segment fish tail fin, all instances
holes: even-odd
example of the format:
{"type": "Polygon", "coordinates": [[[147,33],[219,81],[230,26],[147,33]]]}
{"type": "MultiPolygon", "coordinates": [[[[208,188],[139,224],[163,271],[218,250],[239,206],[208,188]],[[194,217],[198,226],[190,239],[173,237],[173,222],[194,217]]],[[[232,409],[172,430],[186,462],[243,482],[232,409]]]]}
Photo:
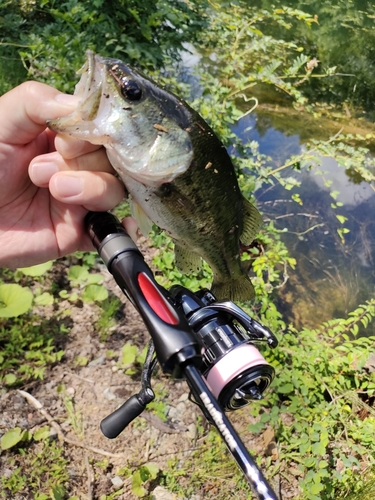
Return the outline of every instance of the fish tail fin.
{"type": "Polygon", "coordinates": [[[244,274],[238,278],[234,280],[230,280],[220,283],[215,282],[214,280],[211,291],[215,296],[218,300],[230,300],[234,302],[239,301],[247,301],[252,299],[255,295],[254,287],[249,277],[244,274]]]}

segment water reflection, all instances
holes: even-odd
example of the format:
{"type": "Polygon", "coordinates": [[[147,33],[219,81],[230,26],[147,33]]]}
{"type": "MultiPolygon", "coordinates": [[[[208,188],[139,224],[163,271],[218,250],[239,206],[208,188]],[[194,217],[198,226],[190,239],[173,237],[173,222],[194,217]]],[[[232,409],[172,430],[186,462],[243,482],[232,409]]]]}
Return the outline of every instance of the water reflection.
{"type": "MultiPolygon", "coordinates": [[[[344,316],[364,301],[373,295],[375,280],[374,264],[375,260],[375,222],[372,216],[375,206],[375,193],[367,183],[354,184],[333,158],[325,157],[316,157],[316,167],[310,171],[304,170],[300,172],[286,171],[285,175],[296,175],[302,182],[301,187],[297,189],[303,201],[303,207],[291,201],[290,193],[279,185],[265,186],[256,193],[257,200],[266,220],[274,220],[276,228],[288,230],[282,236],[292,256],[296,257],[298,264],[296,271],[291,272],[287,285],[281,290],[278,298],[279,306],[287,320],[292,321],[297,327],[308,326],[312,327],[332,318],[344,316]],[[341,225],[335,215],[344,215],[347,219],[345,225],[350,231],[345,237],[344,244],[336,231],[341,225]],[[329,193],[333,189],[339,191],[336,201],[342,202],[343,206],[338,209],[331,208],[333,200],[329,193]],[[327,187],[327,181],[332,181],[331,188],[327,187]]],[[[258,129],[258,116],[255,114],[244,117],[232,130],[244,141],[255,140],[260,144],[260,152],[271,157],[275,167],[283,165],[289,156],[301,153],[303,146],[300,136],[295,134],[289,136],[272,127],[258,129]]]]}

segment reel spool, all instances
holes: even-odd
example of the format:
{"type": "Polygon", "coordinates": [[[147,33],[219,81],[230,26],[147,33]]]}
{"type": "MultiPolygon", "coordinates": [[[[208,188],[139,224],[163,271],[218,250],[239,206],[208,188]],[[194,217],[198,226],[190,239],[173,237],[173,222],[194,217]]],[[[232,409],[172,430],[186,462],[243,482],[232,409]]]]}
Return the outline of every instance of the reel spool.
{"type": "Polygon", "coordinates": [[[202,347],[203,364],[201,371],[214,395],[223,409],[227,411],[236,410],[248,404],[253,400],[259,400],[274,378],[274,370],[263,357],[253,342],[265,340],[272,347],[277,346],[277,340],[271,332],[251,318],[241,309],[232,302],[217,302],[212,293],[206,290],[194,294],[184,287],[172,287],[171,291],[182,308],[192,329],[196,333],[202,347]]]}

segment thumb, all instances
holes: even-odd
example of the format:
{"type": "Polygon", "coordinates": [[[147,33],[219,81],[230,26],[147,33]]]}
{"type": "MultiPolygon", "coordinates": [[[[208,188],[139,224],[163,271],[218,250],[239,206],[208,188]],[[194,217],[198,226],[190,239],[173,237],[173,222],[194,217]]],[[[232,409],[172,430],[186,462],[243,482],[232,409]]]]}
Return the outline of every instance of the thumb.
{"type": "Polygon", "coordinates": [[[29,81],[22,84],[0,97],[0,105],[2,121],[2,126],[0,130],[0,141],[15,145],[18,144],[27,144],[40,134],[46,127],[46,120],[56,118],[67,115],[74,111],[80,99],[79,97],[62,93],[52,87],[42,83],[33,81],[29,81]]]}

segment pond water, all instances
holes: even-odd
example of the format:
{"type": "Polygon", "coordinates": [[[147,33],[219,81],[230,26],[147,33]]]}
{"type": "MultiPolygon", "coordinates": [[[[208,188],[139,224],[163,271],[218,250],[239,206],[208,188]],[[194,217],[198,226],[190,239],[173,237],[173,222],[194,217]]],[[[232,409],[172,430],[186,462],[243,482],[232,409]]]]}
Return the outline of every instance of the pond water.
{"type": "MultiPolygon", "coordinates": [[[[320,170],[324,171],[324,178],[313,170],[298,172],[287,171],[286,175],[296,175],[302,182],[302,186],[293,190],[299,193],[303,201],[303,206],[291,201],[289,192],[279,185],[266,186],[255,193],[260,208],[266,221],[273,220],[276,228],[287,231],[281,235],[291,254],[298,262],[296,270],[289,273],[289,280],[279,293],[278,304],[285,316],[285,320],[292,320],[297,327],[306,326],[317,326],[322,321],[344,316],[364,301],[374,296],[375,282],[375,221],[373,217],[375,206],[375,191],[366,183],[354,184],[333,158],[323,157],[319,158],[320,170]],[[337,232],[340,225],[336,217],[336,211],[331,208],[332,199],[325,184],[325,180],[332,180],[331,188],[340,191],[336,199],[344,204],[338,212],[348,218],[345,225],[350,231],[342,242],[337,232]]],[[[275,167],[281,166],[292,155],[300,154],[304,147],[304,143],[299,134],[288,135],[284,132],[271,126],[264,128],[264,118],[259,114],[254,113],[242,119],[233,129],[237,136],[245,140],[256,140],[259,144],[261,153],[271,157],[275,167]]]]}
{"type": "MultiPolygon", "coordinates": [[[[290,194],[278,185],[264,188],[256,193],[258,203],[266,219],[274,220],[277,229],[287,229],[283,238],[291,254],[298,262],[296,270],[291,272],[288,282],[279,293],[279,307],[296,326],[315,326],[334,317],[342,317],[366,300],[374,297],[375,285],[375,222],[373,217],[375,206],[375,192],[368,183],[355,184],[333,158],[319,158],[324,176],[305,170],[300,174],[289,171],[284,174],[298,176],[302,181],[301,189],[297,189],[303,201],[303,206],[290,202],[290,194]],[[338,211],[331,208],[332,199],[325,183],[328,179],[332,181],[331,189],[339,191],[337,200],[344,204],[338,211]],[[338,225],[337,212],[347,218],[345,225],[350,231],[342,242],[337,232],[338,225]]],[[[299,115],[260,110],[240,121],[234,129],[236,134],[245,140],[256,140],[260,146],[260,152],[270,156],[276,167],[283,165],[287,158],[302,151],[307,141],[315,138],[325,140],[339,131],[344,122],[355,129],[359,125],[361,134],[373,128],[375,104],[375,72],[373,53],[375,39],[374,4],[365,0],[318,2],[307,0],[291,0],[271,2],[261,0],[256,3],[265,8],[288,6],[302,10],[316,16],[318,22],[307,28],[301,24],[296,25],[292,36],[303,45],[305,54],[318,59],[320,74],[328,67],[334,67],[337,74],[334,78],[312,80],[306,93],[312,102],[318,101],[339,105],[353,120],[331,120],[314,119],[301,111],[299,115]]],[[[270,96],[261,93],[260,98],[263,103],[272,103],[270,96]]],[[[366,334],[375,334],[375,326],[371,324],[366,334]]],[[[265,33],[274,34],[272,26],[266,26],[265,33]]]]}

